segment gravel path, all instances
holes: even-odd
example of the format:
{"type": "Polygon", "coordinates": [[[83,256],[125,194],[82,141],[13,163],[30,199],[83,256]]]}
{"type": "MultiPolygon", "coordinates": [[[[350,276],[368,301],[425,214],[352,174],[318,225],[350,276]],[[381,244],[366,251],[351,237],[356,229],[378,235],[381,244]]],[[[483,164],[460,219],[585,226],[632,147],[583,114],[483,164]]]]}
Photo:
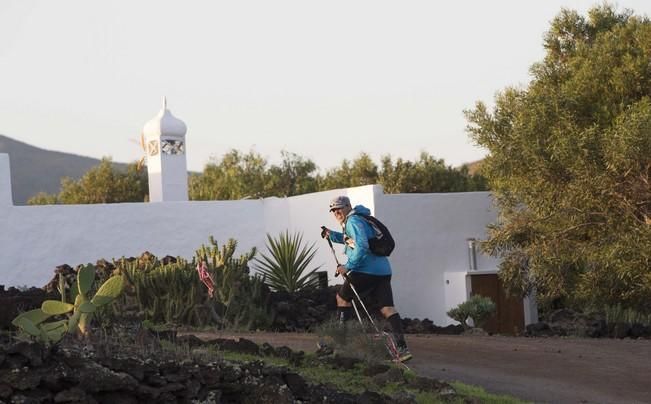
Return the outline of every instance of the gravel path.
{"type": "MultiPolygon", "coordinates": [[[[462,382],[481,386],[490,392],[507,394],[538,403],[651,403],[651,340],[628,340],[561,338],[542,338],[422,335],[408,335],[407,339],[415,358],[408,365],[420,375],[448,381],[458,380],[462,382]]],[[[267,342],[276,346],[287,345],[293,349],[315,352],[316,335],[303,333],[196,333],[201,338],[245,337],[258,343],[267,342]]]]}

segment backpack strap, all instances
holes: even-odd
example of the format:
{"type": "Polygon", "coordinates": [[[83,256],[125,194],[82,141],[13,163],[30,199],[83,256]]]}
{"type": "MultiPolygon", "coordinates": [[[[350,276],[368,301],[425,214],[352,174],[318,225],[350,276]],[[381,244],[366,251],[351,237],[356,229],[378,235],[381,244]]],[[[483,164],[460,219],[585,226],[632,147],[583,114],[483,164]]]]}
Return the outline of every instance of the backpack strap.
{"type": "Polygon", "coordinates": [[[383,233],[376,223],[373,216],[369,215],[364,215],[360,213],[355,213],[352,215],[356,216],[361,217],[365,222],[369,224],[374,232],[374,236],[379,239],[383,237],[383,233]]]}

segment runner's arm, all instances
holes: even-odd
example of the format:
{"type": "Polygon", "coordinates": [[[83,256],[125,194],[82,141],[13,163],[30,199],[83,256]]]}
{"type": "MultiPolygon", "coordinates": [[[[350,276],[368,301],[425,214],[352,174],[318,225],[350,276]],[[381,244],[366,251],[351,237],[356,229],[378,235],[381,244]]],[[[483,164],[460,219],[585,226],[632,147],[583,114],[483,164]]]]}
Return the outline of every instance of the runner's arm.
{"type": "Polygon", "coordinates": [[[336,243],[343,244],[344,242],[344,238],[343,233],[331,230],[329,230],[329,237],[331,241],[336,243]]]}

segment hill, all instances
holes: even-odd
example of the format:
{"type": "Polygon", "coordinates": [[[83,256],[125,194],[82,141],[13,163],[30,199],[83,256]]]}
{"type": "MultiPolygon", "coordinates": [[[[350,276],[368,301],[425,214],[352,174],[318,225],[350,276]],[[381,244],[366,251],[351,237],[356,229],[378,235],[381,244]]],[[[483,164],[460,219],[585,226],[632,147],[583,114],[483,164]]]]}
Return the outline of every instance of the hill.
{"type": "MultiPolygon", "coordinates": [[[[15,205],[25,205],[27,200],[39,192],[59,193],[61,178],[66,177],[78,179],[92,167],[99,164],[100,160],[68,153],[45,150],[15,140],[0,134],[0,153],[9,153],[13,199],[15,205]]],[[[126,169],[126,164],[114,163],[118,167],[126,169]]]]}

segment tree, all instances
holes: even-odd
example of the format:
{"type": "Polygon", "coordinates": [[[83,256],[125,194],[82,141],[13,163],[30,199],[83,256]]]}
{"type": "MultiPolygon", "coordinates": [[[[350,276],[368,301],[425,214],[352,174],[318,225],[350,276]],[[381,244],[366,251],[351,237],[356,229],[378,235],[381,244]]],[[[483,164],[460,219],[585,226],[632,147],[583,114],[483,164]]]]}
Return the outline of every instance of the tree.
{"type": "Polygon", "coordinates": [[[220,161],[214,161],[206,165],[201,175],[194,175],[190,177],[189,186],[190,200],[231,200],[247,198],[258,198],[266,196],[265,191],[265,185],[267,178],[267,161],[260,155],[252,151],[245,154],[233,149],[224,155],[220,161]]]}
{"type": "Polygon", "coordinates": [[[40,193],[27,201],[31,205],[48,204],[86,204],[132,202],[142,202],[147,199],[148,191],[147,173],[141,169],[137,163],[129,164],[125,172],[114,167],[110,158],[103,158],[97,166],[90,168],[78,181],[68,177],[62,179],[60,193],[54,194],[40,193]]]}
{"type": "Polygon", "coordinates": [[[280,166],[273,165],[268,169],[267,176],[268,180],[265,186],[265,195],[270,196],[293,196],[317,191],[317,182],[315,174],[317,168],[314,162],[308,159],[307,160],[294,153],[283,151],[281,153],[283,160],[280,166]]]}
{"type": "Polygon", "coordinates": [[[483,191],[487,189],[485,179],[479,175],[470,175],[466,166],[456,169],[446,165],[442,159],[435,159],[429,154],[422,152],[418,160],[413,162],[405,161],[400,158],[393,163],[391,157],[387,156],[382,159],[382,169],[379,176],[379,181],[384,187],[386,193],[418,193],[483,191]]]}
{"type": "Polygon", "coordinates": [[[499,221],[489,228],[489,238],[484,246],[487,252],[502,258],[499,274],[512,291],[526,293],[535,288],[542,303],[559,302],[580,307],[620,303],[639,310],[651,311],[651,192],[649,185],[651,164],[651,26],[649,19],[636,16],[630,11],[619,13],[610,5],[591,8],[586,18],[573,11],[563,10],[553,21],[544,41],[546,57],[531,67],[532,80],[525,89],[508,88],[497,95],[491,112],[481,101],[467,113],[469,135],[478,144],[491,152],[482,164],[482,173],[487,177],[501,211],[499,221]]]}
{"type": "Polygon", "coordinates": [[[378,183],[378,167],[366,153],[361,153],[352,163],[345,159],[342,162],[340,166],[327,171],[325,175],[319,178],[319,184],[320,190],[324,190],[353,187],[374,184],[378,183]]]}

